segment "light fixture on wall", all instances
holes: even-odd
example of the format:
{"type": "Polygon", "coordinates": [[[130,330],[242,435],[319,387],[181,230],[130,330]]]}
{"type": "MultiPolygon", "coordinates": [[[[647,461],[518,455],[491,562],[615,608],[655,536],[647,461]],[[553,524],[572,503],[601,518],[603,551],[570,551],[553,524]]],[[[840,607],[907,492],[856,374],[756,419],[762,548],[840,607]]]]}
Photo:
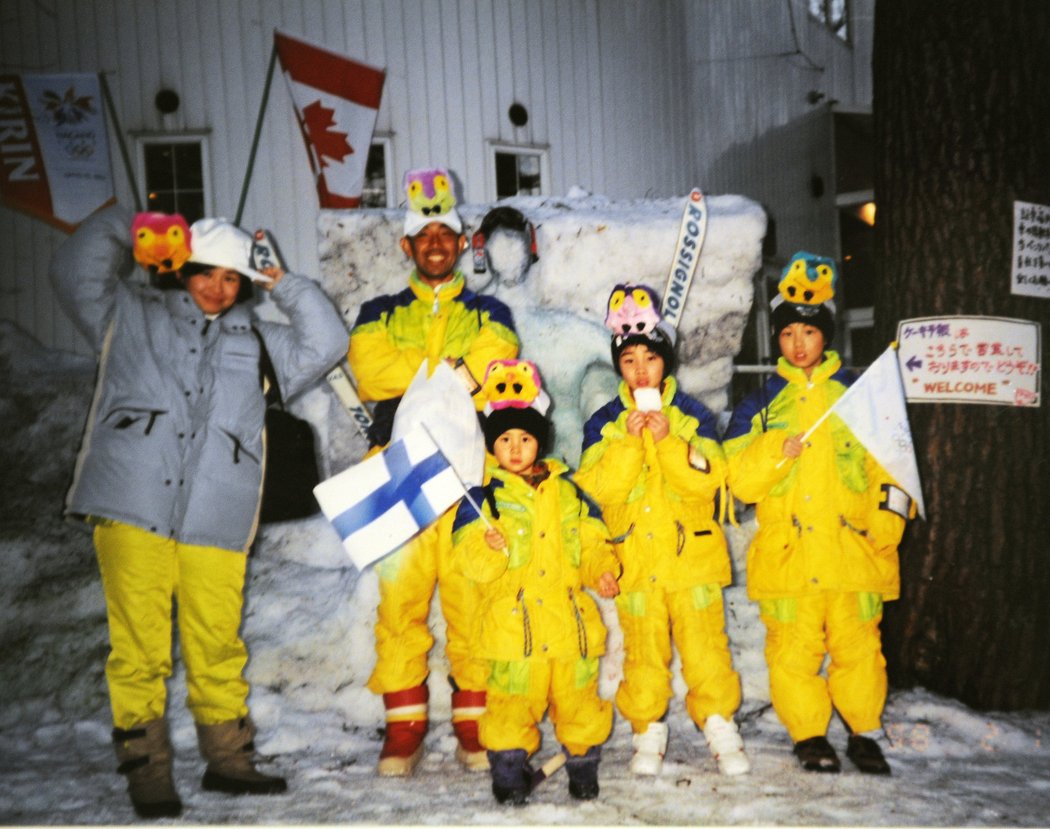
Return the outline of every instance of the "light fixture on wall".
{"type": "Polygon", "coordinates": [[[517,127],[522,127],[527,123],[529,115],[527,110],[524,105],[516,102],[508,108],[508,116],[512,124],[517,127]]]}
{"type": "Polygon", "coordinates": [[[167,115],[175,112],[179,108],[180,100],[178,93],[168,88],[164,88],[157,92],[154,102],[157,109],[163,114],[167,115]]]}

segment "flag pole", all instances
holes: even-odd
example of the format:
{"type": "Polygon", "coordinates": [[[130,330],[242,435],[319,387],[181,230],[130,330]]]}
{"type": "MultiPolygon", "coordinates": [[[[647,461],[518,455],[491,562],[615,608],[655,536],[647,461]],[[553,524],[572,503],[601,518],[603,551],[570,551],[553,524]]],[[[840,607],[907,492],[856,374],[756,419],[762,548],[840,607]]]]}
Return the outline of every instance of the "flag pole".
{"type": "Polygon", "coordinates": [[[99,72],[98,77],[100,86],[107,110],[113,123],[114,131],[116,135],[120,152],[128,180],[137,212],[142,212],[142,203],[128,153],[123,134],[104,72],[99,72]]]}
{"type": "Polygon", "coordinates": [[[268,99],[277,56],[276,42],[273,43],[261,103],[249,156],[248,164],[235,217],[234,224],[239,225],[242,217],[252,174],[266,108],[268,103],[268,99]]]}
{"type": "MultiPolygon", "coordinates": [[[[483,513],[480,507],[474,500],[469,493],[468,489],[453,466],[449,463],[449,467],[464,493],[464,496],[484,523],[488,529],[495,529],[492,524],[483,513]]],[[[423,428],[424,431],[440,452],[441,450],[427,426],[425,422],[420,421],[419,425],[423,428]]]]}

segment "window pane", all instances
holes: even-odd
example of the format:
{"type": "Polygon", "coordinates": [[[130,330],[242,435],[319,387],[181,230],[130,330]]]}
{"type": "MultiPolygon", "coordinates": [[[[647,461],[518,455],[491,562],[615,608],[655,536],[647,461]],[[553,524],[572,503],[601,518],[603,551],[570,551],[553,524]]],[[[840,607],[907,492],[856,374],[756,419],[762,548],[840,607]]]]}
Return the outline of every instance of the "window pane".
{"type": "Polygon", "coordinates": [[[509,153],[497,152],[495,156],[497,200],[518,194],[518,168],[516,156],[509,153]]]}
{"type": "Polygon", "coordinates": [[[148,190],[170,190],[174,185],[174,167],[172,149],[171,145],[147,144],[144,149],[145,167],[145,172],[148,190]]]}
{"type": "Polygon", "coordinates": [[[387,207],[387,188],[385,158],[385,148],[383,144],[379,143],[370,145],[366,166],[362,197],[362,206],[368,208],[378,208],[387,207]]]}
{"type": "Polygon", "coordinates": [[[173,146],[173,151],[175,170],[175,181],[177,189],[201,190],[203,182],[200,145],[193,143],[180,143],[173,146]]]}
{"type": "Polygon", "coordinates": [[[520,155],[519,160],[519,185],[518,194],[536,195],[540,194],[540,160],[538,156],[532,155],[520,155]]]}

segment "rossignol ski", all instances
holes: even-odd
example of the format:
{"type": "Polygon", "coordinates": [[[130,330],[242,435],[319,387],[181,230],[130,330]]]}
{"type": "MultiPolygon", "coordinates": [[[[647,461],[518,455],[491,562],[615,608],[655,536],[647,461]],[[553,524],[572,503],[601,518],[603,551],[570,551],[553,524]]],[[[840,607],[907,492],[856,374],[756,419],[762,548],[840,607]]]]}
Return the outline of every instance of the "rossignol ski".
{"type": "Polygon", "coordinates": [[[681,319],[686,298],[698,264],[706,233],[708,212],[703,193],[700,189],[694,188],[687,198],[680,226],[677,243],[661,305],[661,311],[664,319],[677,329],[681,319]]]}
{"type": "MultiPolygon", "coordinates": [[[[326,375],[326,379],[342,405],[353,421],[360,434],[367,438],[369,428],[372,424],[371,414],[358,395],[349,375],[341,362],[333,367],[326,375]]],[[[257,229],[254,234],[251,258],[252,267],[258,270],[268,267],[277,267],[287,271],[272,235],[266,229],[257,229]]]]}

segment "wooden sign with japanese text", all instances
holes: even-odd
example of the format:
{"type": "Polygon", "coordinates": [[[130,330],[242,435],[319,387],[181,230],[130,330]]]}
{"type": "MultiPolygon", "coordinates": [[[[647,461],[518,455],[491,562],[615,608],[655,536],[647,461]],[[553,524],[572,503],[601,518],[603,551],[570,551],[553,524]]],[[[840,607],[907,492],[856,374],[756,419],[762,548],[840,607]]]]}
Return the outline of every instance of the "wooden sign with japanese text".
{"type": "Polygon", "coordinates": [[[1050,299],[1050,206],[1026,202],[1014,201],[1014,232],[1011,271],[1011,294],[1050,299]]]}
{"type": "Polygon", "coordinates": [[[977,403],[1031,407],[1040,405],[1040,380],[1041,330],[1039,324],[1031,321],[996,317],[943,316],[902,320],[897,329],[898,355],[907,401],[914,402],[977,403]]]}

